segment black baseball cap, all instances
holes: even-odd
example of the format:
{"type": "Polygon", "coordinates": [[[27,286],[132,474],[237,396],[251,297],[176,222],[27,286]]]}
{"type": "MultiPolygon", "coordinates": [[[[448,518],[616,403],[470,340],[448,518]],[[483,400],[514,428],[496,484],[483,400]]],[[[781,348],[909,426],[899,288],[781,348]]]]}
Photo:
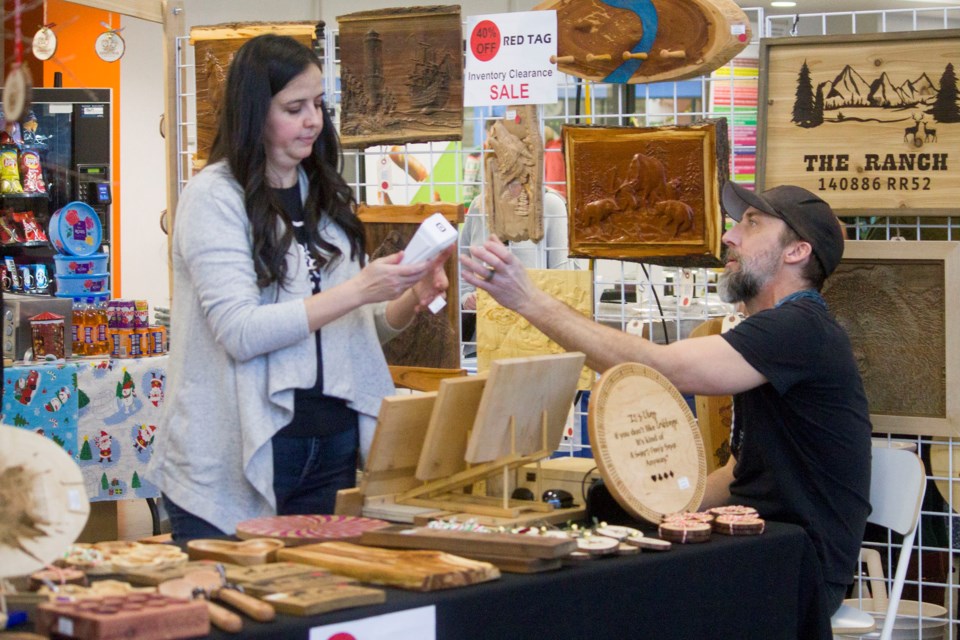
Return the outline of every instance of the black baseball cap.
{"type": "Polygon", "coordinates": [[[728,181],[724,186],[722,194],[723,209],[734,219],[739,222],[744,212],[751,207],[782,220],[802,239],[811,244],[813,253],[820,263],[826,275],[830,275],[840,262],[844,251],[844,239],[840,223],[829,204],[813,193],[801,187],[790,185],[778,186],[759,194],[735,183],[728,181]]]}

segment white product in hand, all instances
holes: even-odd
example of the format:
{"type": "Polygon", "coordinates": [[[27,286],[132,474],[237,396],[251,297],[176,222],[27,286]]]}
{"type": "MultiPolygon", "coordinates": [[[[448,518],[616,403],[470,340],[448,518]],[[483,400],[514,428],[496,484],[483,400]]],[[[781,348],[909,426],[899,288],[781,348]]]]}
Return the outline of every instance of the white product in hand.
{"type": "MultiPolygon", "coordinates": [[[[423,221],[415,234],[406,247],[401,264],[409,264],[429,260],[437,255],[457,241],[457,231],[439,212],[432,215],[423,221]]],[[[446,304],[442,296],[438,296],[429,306],[430,311],[435,314],[443,308],[446,304]]]]}

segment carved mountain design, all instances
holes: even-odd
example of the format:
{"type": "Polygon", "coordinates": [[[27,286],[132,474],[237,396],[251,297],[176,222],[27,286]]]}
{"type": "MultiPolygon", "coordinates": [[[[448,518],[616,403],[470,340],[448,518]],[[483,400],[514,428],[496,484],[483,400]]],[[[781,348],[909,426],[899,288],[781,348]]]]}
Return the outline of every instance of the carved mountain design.
{"type": "Polygon", "coordinates": [[[830,85],[830,89],[825,98],[825,108],[834,108],[850,106],[865,106],[869,105],[870,84],[854,69],[847,64],[830,85]]]}
{"type": "Polygon", "coordinates": [[[886,107],[902,105],[905,101],[903,95],[893,84],[885,72],[870,84],[870,90],[868,96],[868,103],[873,106],[879,106],[886,107]]]}

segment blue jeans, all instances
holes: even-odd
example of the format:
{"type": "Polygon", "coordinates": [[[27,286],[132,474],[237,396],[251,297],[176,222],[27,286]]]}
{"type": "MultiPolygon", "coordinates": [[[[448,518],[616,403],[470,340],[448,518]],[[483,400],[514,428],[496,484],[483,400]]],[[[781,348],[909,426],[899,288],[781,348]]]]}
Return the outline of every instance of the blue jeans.
{"type": "MultiPolygon", "coordinates": [[[[359,442],[359,434],[355,428],[343,432],[316,438],[296,438],[274,437],[272,441],[274,468],[274,486],[278,515],[319,514],[333,514],[337,492],[341,489],[355,487],[359,442]]],[[[185,542],[193,539],[223,536],[227,534],[208,522],[181,508],[163,494],[163,505],[169,517],[174,541],[185,542]]]]}
{"type": "Polygon", "coordinates": [[[338,490],[355,487],[359,445],[359,433],[355,428],[323,437],[307,438],[273,437],[274,481],[278,515],[315,514],[333,514],[338,490]]]}

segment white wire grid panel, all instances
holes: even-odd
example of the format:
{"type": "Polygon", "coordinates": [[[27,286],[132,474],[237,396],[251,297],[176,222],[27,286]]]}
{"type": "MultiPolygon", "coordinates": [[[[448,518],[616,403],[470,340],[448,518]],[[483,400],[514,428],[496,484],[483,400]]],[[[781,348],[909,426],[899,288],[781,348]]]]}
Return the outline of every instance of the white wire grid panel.
{"type": "MultiPolygon", "coordinates": [[[[536,268],[583,268],[591,265],[594,270],[594,318],[599,322],[663,342],[685,337],[701,321],[730,311],[716,296],[716,271],[701,269],[684,271],[618,261],[566,261],[567,244],[546,240],[536,245],[526,243],[510,248],[529,266],[536,268]],[[693,304],[683,307],[680,288],[692,296],[693,304]]],[[[915,567],[907,581],[903,598],[944,607],[943,614],[925,609],[921,615],[906,616],[895,638],[957,638],[958,582],[954,559],[960,544],[960,523],[950,505],[960,503],[960,456],[955,438],[878,436],[883,445],[915,447],[921,454],[928,469],[929,484],[914,553],[915,567]],[[931,475],[930,446],[941,447],[938,454],[947,462],[945,475],[931,475]]],[[[468,208],[467,218],[482,226],[483,173],[476,168],[482,165],[484,124],[503,115],[489,110],[465,108],[463,141],[406,145],[401,149],[382,147],[344,151],[344,174],[360,202],[376,204],[383,200],[384,178],[389,182],[389,194],[400,194],[399,205],[424,196],[475,205],[468,208]],[[410,158],[422,159],[428,166],[453,165],[441,178],[432,173],[423,181],[414,180],[409,169],[410,158]],[[399,165],[389,154],[403,152],[399,165]]],[[[680,82],[651,85],[615,85],[587,82],[560,73],[558,102],[537,109],[542,130],[557,133],[564,124],[651,126],[688,123],[707,117],[727,117],[731,125],[731,167],[740,155],[755,152],[749,141],[735,136],[735,126],[752,115],[731,105],[710,108],[709,95],[719,83],[728,83],[731,97],[745,77],[736,75],[734,60],[727,73],[680,82]]],[[[954,8],[823,13],[764,17],[763,9],[747,9],[756,45],[761,37],[825,35],[960,28],[960,7],[954,8]]],[[[956,218],[906,217],[863,217],[847,220],[857,239],[960,240],[960,221],[956,218]]],[[[178,92],[177,137],[184,168],[177,179],[181,188],[188,178],[196,142],[194,60],[188,38],[180,38],[177,46],[178,92]]],[[[335,109],[340,103],[337,31],[327,29],[321,44],[328,107],[335,109]]],[[[586,436],[587,397],[576,401],[559,455],[591,455],[586,436]]],[[[871,543],[884,553],[887,568],[895,566],[890,538],[871,543]]],[[[565,212],[545,212],[545,228],[554,223],[566,225],[565,212]]],[[[465,335],[463,354],[475,353],[475,344],[465,335]]],[[[545,179],[546,188],[563,190],[563,181],[545,179]]],[[[465,355],[462,365],[474,369],[475,360],[465,355]]],[[[546,148],[545,154],[560,153],[559,148],[546,148]]]]}

